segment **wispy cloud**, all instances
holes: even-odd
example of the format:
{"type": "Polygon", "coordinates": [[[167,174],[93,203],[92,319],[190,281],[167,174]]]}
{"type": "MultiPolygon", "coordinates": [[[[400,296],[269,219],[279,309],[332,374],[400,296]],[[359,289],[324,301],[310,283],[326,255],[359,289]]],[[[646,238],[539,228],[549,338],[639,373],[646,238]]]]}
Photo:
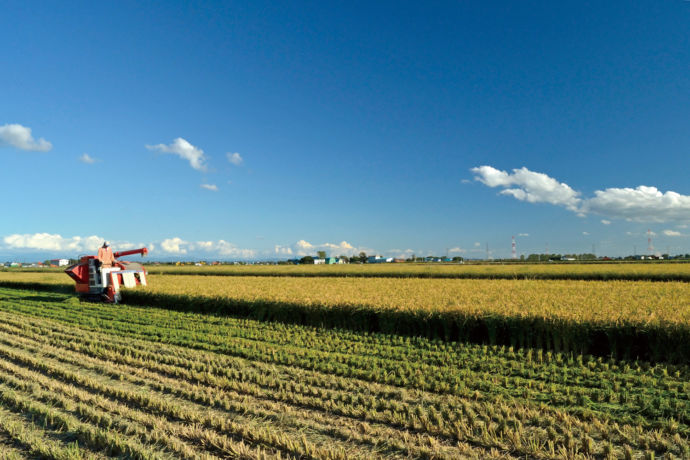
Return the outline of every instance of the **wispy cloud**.
{"type": "Polygon", "coordinates": [[[529,233],[519,233],[518,236],[521,237],[529,237],[529,233]]]}
{"type": "Polygon", "coordinates": [[[606,219],[602,219],[601,222],[604,225],[610,225],[611,223],[611,221],[606,219]]]}
{"type": "Polygon", "coordinates": [[[52,144],[44,139],[43,138],[35,139],[33,138],[31,128],[23,126],[19,124],[7,124],[0,126],[0,146],[5,145],[12,146],[21,150],[30,151],[40,151],[44,152],[52,149],[52,144]]]}
{"type": "Polygon", "coordinates": [[[665,236],[674,237],[679,237],[684,235],[680,232],[673,230],[667,229],[662,232],[665,236]]]}
{"type": "Polygon", "coordinates": [[[174,154],[185,160],[189,161],[190,166],[195,169],[201,171],[206,171],[206,158],[202,149],[196,147],[183,138],[179,137],[172,141],[172,143],[167,145],[163,144],[151,145],[146,145],[146,148],[153,151],[159,151],[165,153],[174,154]]]}
{"type": "Polygon", "coordinates": [[[204,184],[206,183],[200,185],[200,187],[204,189],[217,192],[219,190],[216,184],[204,184]]]}
{"type": "MultiPolygon", "coordinates": [[[[592,198],[582,198],[580,193],[568,186],[545,174],[531,171],[526,168],[515,169],[510,173],[488,166],[471,168],[476,180],[490,187],[499,187],[503,189],[500,194],[509,195],[519,200],[535,203],[542,202],[564,207],[581,215],[592,213],[615,219],[624,219],[630,221],[664,222],[671,221],[690,221],[690,196],[680,194],[672,191],[662,192],[655,187],[641,185],[635,188],[609,188],[595,191],[592,198]]],[[[603,219],[602,223],[606,224],[611,220],[603,219]]]]}
{"type": "Polygon", "coordinates": [[[242,164],[244,160],[243,160],[242,156],[238,153],[226,153],[226,158],[227,156],[228,161],[234,165],[238,166],[242,164]]]}
{"type": "Polygon", "coordinates": [[[582,234],[586,236],[590,235],[590,233],[586,231],[583,231],[582,234]]]}
{"type": "Polygon", "coordinates": [[[89,155],[88,153],[84,153],[79,157],[79,161],[80,161],[87,164],[94,164],[97,160],[89,155]]]}

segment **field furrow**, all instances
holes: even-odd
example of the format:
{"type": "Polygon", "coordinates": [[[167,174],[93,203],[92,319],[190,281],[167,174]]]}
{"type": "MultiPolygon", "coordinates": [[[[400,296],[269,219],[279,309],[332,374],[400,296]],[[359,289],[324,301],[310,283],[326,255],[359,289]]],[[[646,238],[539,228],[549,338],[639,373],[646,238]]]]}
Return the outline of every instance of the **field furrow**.
{"type": "Polygon", "coordinates": [[[10,416],[42,423],[32,444],[1,428],[10,455],[37,455],[37,448],[61,448],[75,459],[125,455],[134,458],[317,458],[321,459],[370,458],[409,459],[607,457],[633,458],[645,455],[690,456],[690,371],[688,366],[597,358],[588,355],[459,343],[383,334],[370,334],[163,309],[75,303],[67,294],[40,293],[2,288],[0,294],[0,403],[10,416]]]}

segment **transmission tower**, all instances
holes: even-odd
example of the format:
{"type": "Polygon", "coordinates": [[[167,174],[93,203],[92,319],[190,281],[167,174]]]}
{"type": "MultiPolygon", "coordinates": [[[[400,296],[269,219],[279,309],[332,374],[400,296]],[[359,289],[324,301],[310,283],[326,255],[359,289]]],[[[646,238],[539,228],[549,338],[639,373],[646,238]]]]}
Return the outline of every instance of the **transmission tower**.
{"type": "Polygon", "coordinates": [[[648,237],[648,247],[647,249],[648,255],[652,255],[654,250],[652,242],[651,231],[649,228],[647,233],[648,237]]]}

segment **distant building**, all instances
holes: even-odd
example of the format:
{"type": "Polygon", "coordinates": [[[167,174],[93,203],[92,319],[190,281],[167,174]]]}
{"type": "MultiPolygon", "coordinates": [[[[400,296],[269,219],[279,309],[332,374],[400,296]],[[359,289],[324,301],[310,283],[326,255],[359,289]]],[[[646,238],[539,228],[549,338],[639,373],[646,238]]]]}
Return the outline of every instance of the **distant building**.
{"type": "Polygon", "coordinates": [[[67,259],[52,259],[54,260],[50,260],[50,264],[58,267],[62,266],[66,266],[69,264],[69,260],[67,259]]]}
{"type": "Polygon", "coordinates": [[[320,258],[314,258],[313,261],[314,264],[324,264],[326,263],[326,259],[320,258]]]}
{"type": "Polygon", "coordinates": [[[334,264],[338,263],[336,258],[334,257],[327,257],[323,260],[325,260],[324,264],[334,264]]]}

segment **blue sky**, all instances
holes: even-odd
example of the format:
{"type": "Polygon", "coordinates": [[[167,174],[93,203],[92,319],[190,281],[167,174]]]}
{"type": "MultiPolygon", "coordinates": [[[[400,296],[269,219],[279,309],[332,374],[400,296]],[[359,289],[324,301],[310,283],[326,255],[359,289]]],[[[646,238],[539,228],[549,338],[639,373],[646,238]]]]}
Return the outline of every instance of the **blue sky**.
{"type": "Polygon", "coordinates": [[[0,20],[0,179],[4,189],[0,225],[0,258],[84,254],[105,238],[117,248],[148,244],[153,258],[283,258],[325,249],[334,255],[361,251],[393,255],[432,253],[484,257],[487,242],[495,257],[509,257],[511,234],[517,237],[518,253],[591,251],[613,256],[646,251],[646,230],[652,229],[656,251],[690,252],[690,129],[690,1],[632,2],[377,2],[225,3],[43,2],[5,2],[0,20]]]}

